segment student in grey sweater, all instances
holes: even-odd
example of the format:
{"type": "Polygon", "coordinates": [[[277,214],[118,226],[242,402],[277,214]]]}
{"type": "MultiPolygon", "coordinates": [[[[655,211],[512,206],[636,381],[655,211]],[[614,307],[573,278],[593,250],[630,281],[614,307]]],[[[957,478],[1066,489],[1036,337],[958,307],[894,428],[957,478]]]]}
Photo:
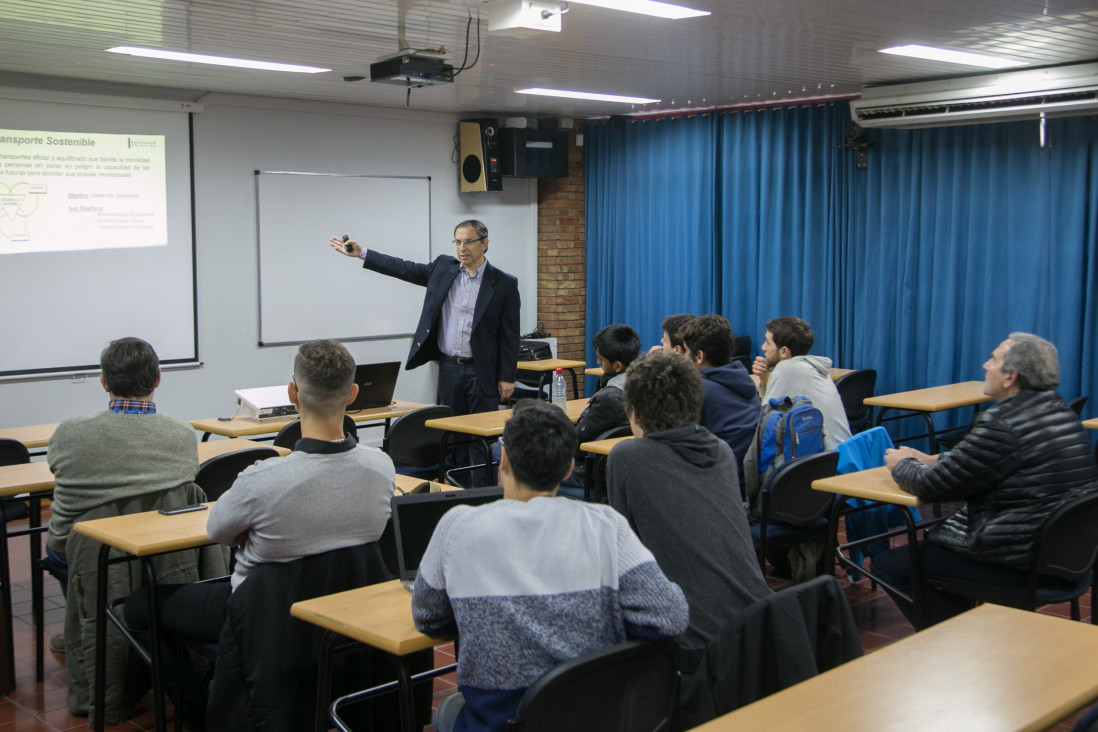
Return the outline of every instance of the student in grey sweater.
{"type": "Polygon", "coordinates": [[[169,490],[192,482],[198,470],[197,446],[194,429],[179,421],[157,413],[153,397],[161,377],[158,357],[150,344],[138,338],[123,338],[111,342],[102,352],[100,383],[109,396],[108,410],[89,417],[72,418],[61,422],[49,441],[47,459],[56,482],[48,529],[46,567],[62,581],[62,589],[67,590],[66,544],[74,522],[88,511],[122,499],[169,490]]]}
{"type": "Polygon", "coordinates": [[[556,497],[557,485],[570,472],[577,443],[575,428],[558,408],[542,403],[515,412],[505,426],[500,466],[505,499],[480,507],[459,506],[448,511],[439,523],[420,564],[412,600],[412,613],[417,629],[432,636],[459,632],[458,693],[447,698],[439,707],[433,727],[440,732],[471,730],[486,732],[505,730],[527,686],[559,663],[632,638],[661,639],[676,636],[686,628],[688,608],[680,588],[670,582],[624,520],[610,508],[556,497]]]}
{"type": "Polygon", "coordinates": [[[608,458],[608,487],[611,506],[622,513],[671,580],[681,586],[690,606],[690,626],[678,643],[685,648],[702,648],[715,637],[732,613],[771,593],[759,568],[736,478],[736,461],[729,446],[697,423],[704,395],[701,375],[683,358],[673,354],[651,353],[631,365],[624,391],[625,406],[636,439],[616,444],[608,458]]]}

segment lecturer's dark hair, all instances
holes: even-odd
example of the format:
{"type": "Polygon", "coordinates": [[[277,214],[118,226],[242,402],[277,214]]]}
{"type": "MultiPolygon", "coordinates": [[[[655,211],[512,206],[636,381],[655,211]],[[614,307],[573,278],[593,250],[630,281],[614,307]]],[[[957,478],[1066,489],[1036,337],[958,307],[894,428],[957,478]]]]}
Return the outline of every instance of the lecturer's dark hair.
{"type": "Polygon", "coordinates": [[[112,341],[101,353],[100,362],[103,379],[111,393],[115,396],[130,399],[149,395],[154,391],[160,373],[158,356],[151,345],[142,339],[134,337],[127,337],[112,341]]]}
{"type": "Polygon", "coordinates": [[[503,441],[513,476],[518,483],[532,490],[546,492],[555,489],[564,478],[578,447],[578,438],[575,426],[559,407],[542,402],[538,402],[528,407],[514,412],[504,425],[503,441]]]}
{"type": "Polygon", "coordinates": [[[465,220],[456,225],[454,229],[454,234],[456,239],[456,233],[459,228],[466,227],[470,227],[474,228],[479,238],[488,238],[488,230],[485,224],[478,220],[465,220]]]}

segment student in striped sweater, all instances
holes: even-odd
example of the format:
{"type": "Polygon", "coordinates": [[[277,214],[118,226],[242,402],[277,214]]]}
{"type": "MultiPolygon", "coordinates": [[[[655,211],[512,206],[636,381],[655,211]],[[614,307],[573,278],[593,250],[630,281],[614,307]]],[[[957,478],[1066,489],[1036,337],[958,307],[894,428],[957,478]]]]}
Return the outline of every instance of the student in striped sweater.
{"type": "Polygon", "coordinates": [[[504,488],[504,500],[480,507],[458,506],[448,512],[439,524],[421,562],[412,600],[413,619],[419,631],[433,635],[460,633],[457,694],[445,699],[435,716],[436,731],[467,730],[504,730],[526,688],[557,664],[631,638],[663,639],[677,636],[688,627],[688,607],[680,587],[669,581],[619,513],[608,507],[555,498],[559,482],[570,473],[577,444],[576,430],[561,410],[542,404],[516,412],[505,426],[499,472],[504,488]]]}

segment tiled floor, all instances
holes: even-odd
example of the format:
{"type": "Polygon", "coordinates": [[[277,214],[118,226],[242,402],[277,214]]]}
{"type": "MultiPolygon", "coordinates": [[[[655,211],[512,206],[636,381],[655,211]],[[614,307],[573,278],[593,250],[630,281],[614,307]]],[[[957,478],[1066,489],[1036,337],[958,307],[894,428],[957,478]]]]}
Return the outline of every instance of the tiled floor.
{"type": "MultiPolygon", "coordinates": [[[[88,720],[70,715],[67,708],[66,678],[63,655],[45,652],[45,682],[34,682],[34,638],[31,620],[31,597],[28,542],[24,537],[10,540],[17,687],[13,693],[0,699],[0,732],[46,732],[84,728],[88,720]]],[[[880,590],[871,590],[865,580],[852,585],[844,579],[845,591],[861,634],[864,649],[869,652],[912,634],[913,630],[887,596],[880,590]]],[[[56,581],[46,577],[46,637],[61,631],[63,624],[63,601],[56,581]]],[[[154,729],[150,698],[146,697],[137,717],[129,722],[107,729],[128,732],[154,729]]],[[[435,680],[436,701],[454,688],[454,679],[452,675],[435,680]]],[[[453,662],[452,643],[436,649],[436,665],[453,662]]],[[[1047,732],[1065,732],[1071,728],[1081,713],[1051,728],[1047,732]]],[[[1069,617],[1069,606],[1046,607],[1042,612],[1069,617]]],[[[782,589],[788,582],[768,576],[772,589],[782,589]]],[[[1089,598],[1082,599],[1084,619],[1089,617],[1089,598]]]]}

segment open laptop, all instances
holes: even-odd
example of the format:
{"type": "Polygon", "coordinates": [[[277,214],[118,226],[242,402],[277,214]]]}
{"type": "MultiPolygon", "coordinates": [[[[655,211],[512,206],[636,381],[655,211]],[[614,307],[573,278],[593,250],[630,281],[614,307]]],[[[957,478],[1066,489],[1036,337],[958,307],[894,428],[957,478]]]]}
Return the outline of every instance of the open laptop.
{"type": "Polygon", "coordinates": [[[388,407],[391,403],[400,369],[401,362],[387,362],[356,365],[355,382],[360,389],[356,398],[347,408],[347,412],[380,407],[388,407]]]}
{"type": "Polygon", "coordinates": [[[431,493],[396,495],[392,498],[392,519],[399,571],[399,578],[406,589],[411,590],[416,577],[420,561],[441,518],[449,509],[457,505],[480,505],[493,502],[503,497],[503,487],[489,487],[431,493]]]}

